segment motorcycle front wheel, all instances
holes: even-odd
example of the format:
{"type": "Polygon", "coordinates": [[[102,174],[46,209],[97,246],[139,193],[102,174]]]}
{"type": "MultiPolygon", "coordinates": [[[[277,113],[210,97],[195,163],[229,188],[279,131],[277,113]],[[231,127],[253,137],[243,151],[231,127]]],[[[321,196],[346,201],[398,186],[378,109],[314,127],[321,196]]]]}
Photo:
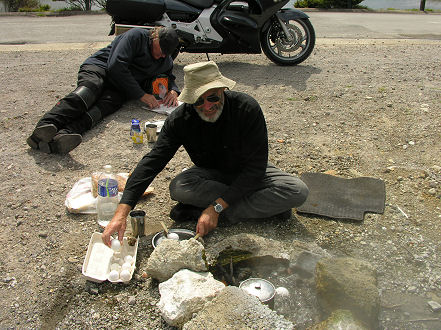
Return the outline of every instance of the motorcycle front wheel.
{"type": "Polygon", "coordinates": [[[270,60],[279,65],[295,65],[300,63],[306,59],[311,53],[315,44],[315,32],[311,23],[306,17],[301,19],[294,19],[284,22],[290,34],[290,40],[286,36],[278,20],[273,20],[269,28],[261,33],[261,46],[264,53],[270,60]]]}

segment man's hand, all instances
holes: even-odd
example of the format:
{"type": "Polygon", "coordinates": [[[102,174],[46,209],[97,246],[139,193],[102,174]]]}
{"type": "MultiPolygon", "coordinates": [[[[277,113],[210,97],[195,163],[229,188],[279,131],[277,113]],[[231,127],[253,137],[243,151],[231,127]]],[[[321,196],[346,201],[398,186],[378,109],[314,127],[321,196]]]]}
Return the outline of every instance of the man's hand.
{"type": "Polygon", "coordinates": [[[145,94],[141,97],[140,101],[141,101],[146,104],[149,108],[158,108],[160,105],[158,101],[153,95],[149,94],[145,94]]]}
{"type": "Polygon", "coordinates": [[[119,204],[114,215],[112,219],[109,223],[105,228],[104,232],[102,234],[102,240],[107,246],[111,247],[110,236],[116,232],[118,233],[118,239],[122,244],[124,234],[126,227],[126,219],[131,209],[131,206],[126,204],[119,204]]]}
{"type": "Polygon", "coordinates": [[[196,234],[200,234],[201,237],[205,235],[209,232],[213,230],[217,227],[219,214],[215,212],[213,207],[211,206],[204,210],[198,220],[197,226],[196,229],[196,234]]]}
{"type": "Polygon", "coordinates": [[[178,105],[178,99],[177,101],[178,93],[175,91],[170,89],[162,101],[161,103],[169,107],[178,105]]]}

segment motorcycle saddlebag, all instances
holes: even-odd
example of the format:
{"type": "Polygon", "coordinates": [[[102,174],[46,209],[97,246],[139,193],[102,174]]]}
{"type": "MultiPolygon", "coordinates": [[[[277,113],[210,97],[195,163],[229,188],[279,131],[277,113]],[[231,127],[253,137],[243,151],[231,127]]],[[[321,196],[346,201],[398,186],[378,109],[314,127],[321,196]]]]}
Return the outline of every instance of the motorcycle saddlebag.
{"type": "Polygon", "coordinates": [[[165,11],[165,5],[164,0],[107,0],[106,7],[106,11],[113,17],[117,17],[122,20],[130,22],[136,22],[140,21],[147,22],[152,22],[160,19],[165,11]]]}

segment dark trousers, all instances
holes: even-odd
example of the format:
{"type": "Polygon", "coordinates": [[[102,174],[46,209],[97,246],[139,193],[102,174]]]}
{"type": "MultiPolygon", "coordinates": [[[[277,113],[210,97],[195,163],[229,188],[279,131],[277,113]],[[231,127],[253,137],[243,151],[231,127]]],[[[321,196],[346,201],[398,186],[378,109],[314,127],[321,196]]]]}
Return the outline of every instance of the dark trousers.
{"type": "MultiPolygon", "coordinates": [[[[229,207],[223,212],[229,221],[234,223],[242,219],[257,218],[267,218],[299,206],[304,203],[308,195],[309,191],[305,183],[298,178],[282,171],[269,163],[265,175],[257,189],[229,207]]],[[[217,170],[202,168],[194,166],[193,167],[180,173],[170,182],[170,194],[172,199],[180,202],[202,208],[206,208],[224,192],[228,189],[228,182],[231,182],[231,177],[217,170]]]]}
{"type": "Polygon", "coordinates": [[[124,95],[116,90],[106,79],[106,71],[98,66],[92,65],[82,65],[78,73],[77,87],[84,86],[88,88],[93,95],[95,100],[93,104],[87,106],[81,98],[73,91],[57,102],[57,103],[51,110],[44,114],[37,124],[39,126],[46,124],[54,124],[58,129],[59,133],[75,133],[82,134],[93,127],[103,118],[115,112],[122,106],[126,99],[124,95]]]}

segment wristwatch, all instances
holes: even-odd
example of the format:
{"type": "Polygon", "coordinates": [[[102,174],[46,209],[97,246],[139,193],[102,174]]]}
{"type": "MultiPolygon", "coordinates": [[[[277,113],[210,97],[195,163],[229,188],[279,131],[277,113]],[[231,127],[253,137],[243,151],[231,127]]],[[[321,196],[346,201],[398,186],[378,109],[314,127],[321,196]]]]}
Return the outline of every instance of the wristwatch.
{"type": "Polygon", "coordinates": [[[220,214],[223,210],[223,206],[215,201],[213,201],[212,204],[214,207],[215,212],[219,213],[220,214]]]}

